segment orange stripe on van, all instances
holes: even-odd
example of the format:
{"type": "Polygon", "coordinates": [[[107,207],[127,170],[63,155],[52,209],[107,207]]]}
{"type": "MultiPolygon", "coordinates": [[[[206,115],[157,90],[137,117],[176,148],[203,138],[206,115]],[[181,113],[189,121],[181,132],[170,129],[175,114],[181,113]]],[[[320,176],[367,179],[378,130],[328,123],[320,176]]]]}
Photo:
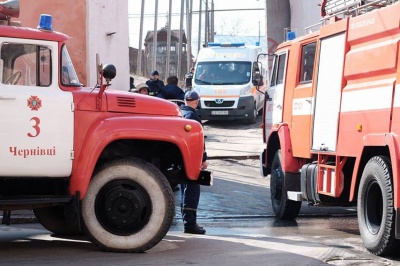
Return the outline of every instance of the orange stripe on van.
{"type": "Polygon", "coordinates": [[[200,98],[237,98],[241,96],[238,95],[200,95],[200,98]]]}

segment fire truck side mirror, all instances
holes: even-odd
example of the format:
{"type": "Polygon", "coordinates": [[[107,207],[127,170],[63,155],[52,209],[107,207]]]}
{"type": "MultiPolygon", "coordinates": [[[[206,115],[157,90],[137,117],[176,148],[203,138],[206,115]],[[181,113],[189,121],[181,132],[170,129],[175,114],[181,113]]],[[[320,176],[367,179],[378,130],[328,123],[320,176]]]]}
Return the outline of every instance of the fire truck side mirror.
{"type": "Polygon", "coordinates": [[[255,73],[257,74],[254,74],[252,82],[254,86],[262,86],[264,85],[263,76],[259,73],[255,73]]]}
{"type": "Polygon", "coordinates": [[[106,64],[103,68],[103,76],[106,80],[108,82],[115,78],[116,74],[116,69],[114,65],[112,64],[106,64]]]}

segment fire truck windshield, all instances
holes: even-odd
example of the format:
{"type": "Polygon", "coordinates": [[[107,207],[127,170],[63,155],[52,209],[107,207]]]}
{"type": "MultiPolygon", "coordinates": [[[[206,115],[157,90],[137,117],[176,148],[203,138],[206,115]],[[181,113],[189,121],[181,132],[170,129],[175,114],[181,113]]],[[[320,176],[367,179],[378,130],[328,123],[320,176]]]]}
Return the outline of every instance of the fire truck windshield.
{"type": "Polygon", "coordinates": [[[78,77],[73,66],[71,59],[67,50],[66,46],[64,45],[62,49],[61,60],[61,82],[63,85],[70,86],[80,86],[83,85],[79,82],[78,77]]]}
{"type": "Polygon", "coordinates": [[[210,84],[219,85],[217,84],[226,85],[239,85],[246,84],[250,82],[251,74],[251,62],[225,61],[221,62],[198,62],[195,75],[195,82],[200,85],[210,84]]]}

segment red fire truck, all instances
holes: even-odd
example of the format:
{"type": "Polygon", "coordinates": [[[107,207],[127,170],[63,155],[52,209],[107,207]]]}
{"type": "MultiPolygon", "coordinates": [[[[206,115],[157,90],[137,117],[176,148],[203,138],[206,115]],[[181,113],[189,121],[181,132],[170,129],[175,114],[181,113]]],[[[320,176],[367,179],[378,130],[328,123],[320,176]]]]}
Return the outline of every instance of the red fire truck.
{"type": "Polygon", "coordinates": [[[38,29],[15,26],[10,17],[19,17],[19,4],[17,0],[0,3],[0,105],[2,129],[0,133],[0,209],[8,213],[12,210],[32,209],[38,220],[46,229],[58,234],[85,234],[103,250],[123,252],[141,252],[154,246],[165,236],[173,220],[175,207],[171,184],[192,182],[206,185],[210,183],[210,173],[201,169],[204,142],[202,127],[197,121],[184,119],[176,104],[153,97],[126,92],[107,89],[116,73],[114,65],[98,66],[99,84],[92,88],[85,88],[80,84],[67,50],[66,42],[70,37],[52,30],[52,16],[41,16],[38,29]]]}
{"type": "MultiPolygon", "coordinates": [[[[398,246],[400,239],[400,87],[399,45],[400,37],[400,4],[396,1],[365,1],[327,0],[322,3],[323,24],[318,31],[284,42],[277,48],[269,82],[268,96],[264,102],[263,135],[266,147],[261,156],[261,171],[264,176],[270,175],[271,201],[276,216],[283,219],[294,219],[298,214],[303,200],[311,205],[326,206],[357,206],[360,233],[366,248],[372,253],[382,256],[392,254],[398,246]]],[[[287,35],[293,37],[293,31],[287,35]]]]}

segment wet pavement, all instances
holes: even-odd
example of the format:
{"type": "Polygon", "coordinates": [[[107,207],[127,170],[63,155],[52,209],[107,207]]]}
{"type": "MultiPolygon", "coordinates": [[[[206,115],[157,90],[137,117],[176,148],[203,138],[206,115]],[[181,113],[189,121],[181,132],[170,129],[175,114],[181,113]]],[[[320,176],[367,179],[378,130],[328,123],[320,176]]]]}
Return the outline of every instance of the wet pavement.
{"type": "Polygon", "coordinates": [[[9,226],[0,226],[0,253],[1,265],[41,265],[45,264],[70,265],[80,264],[91,265],[242,265],[390,265],[400,265],[400,257],[382,258],[369,254],[363,246],[358,230],[358,226],[354,208],[318,208],[303,206],[299,217],[292,221],[283,221],[275,219],[270,205],[269,180],[257,176],[257,160],[233,161],[212,160],[209,167],[215,171],[215,184],[211,187],[202,187],[198,223],[207,229],[206,235],[196,235],[184,234],[179,209],[180,191],[175,192],[177,213],[172,226],[165,238],[157,246],[142,254],[125,254],[101,252],[84,237],[67,238],[52,235],[38,224],[22,224],[9,226]]]}
{"type": "Polygon", "coordinates": [[[226,157],[228,158],[239,157],[243,158],[248,157],[258,158],[259,155],[263,148],[262,131],[260,127],[261,121],[261,116],[258,116],[256,124],[249,125],[242,121],[204,121],[204,132],[207,137],[206,140],[206,147],[208,155],[212,158],[214,157],[221,158],[226,157]]]}
{"type": "MultiPolygon", "coordinates": [[[[215,178],[213,187],[202,187],[201,198],[198,213],[198,223],[207,230],[206,235],[189,235],[182,232],[183,227],[180,215],[180,191],[175,192],[176,206],[176,214],[172,227],[164,239],[157,246],[142,254],[126,254],[101,252],[84,237],[66,238],[52,235],[37,223],[15,224],[8,226],[0,225],[0,265],[41,265],[46,264],[69,265],[83,264],[88,265],[186,265],[190,264],[201,265],[376,265],[400,265],[400,257],[382,258],[370,254],[365,250],[359,234],[355,207],[339,208],[310,207],[303,203],[299,217],[292,221],[282,221],[275,218],[271,206],[269,186],[269,178],[261,178],[259,172],[259,161],[255,159],[243,159],[247,156],[257,156],[263,144],[257,144],[261,138],[258,123],[250,126],[235,122],[226,122],[219,124],[206,122],[205,126],[207,150],[212,157],[209,161],[209,169],[212,170],[215,178]]],[[[30,215],[29,211],[20,213],[22,215],[30,215]]]]}

